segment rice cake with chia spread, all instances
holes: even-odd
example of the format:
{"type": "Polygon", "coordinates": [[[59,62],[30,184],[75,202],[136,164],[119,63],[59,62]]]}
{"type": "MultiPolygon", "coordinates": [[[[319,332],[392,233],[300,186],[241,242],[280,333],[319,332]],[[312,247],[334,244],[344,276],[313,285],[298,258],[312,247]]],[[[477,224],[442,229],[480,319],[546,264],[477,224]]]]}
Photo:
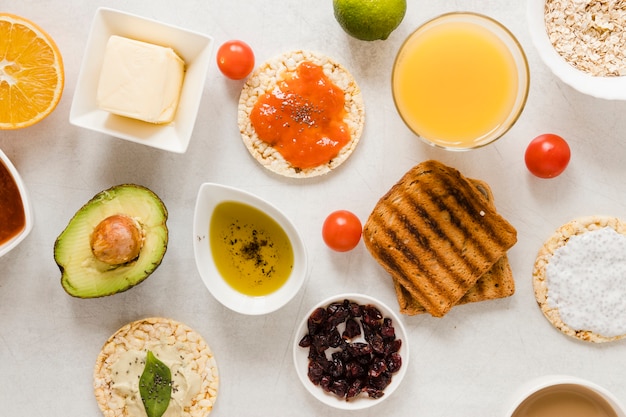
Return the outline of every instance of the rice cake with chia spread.
{"type": "MultiPolygon", "coordinates": [[[[353,77],[346,68],[329,57],[321,54],[309,51],[298,50],[283,54],[267,61],[257,68],[250,76],[244,86],[241,93],[238,106],[238,123],[244,144],[252,156],[263,166],[273,172],[283,176],[295,178],[307,178],[326,174],[346,161],[356,148],[363,131],[365,114],[363,98],[360,89],[353,77]],[[349,141],[339,149],[337,154],[326,161],[315,166],[302,168],[294,165],[287,160],[278,149],[260,138],[252,123],[251,115],[256,104],[267,94],[273,90],[288,77],[292,76],[300,64],[307,62],[322,67],[324,75],[328,78],[330,82],[343,91],[344,104],[343,109],[345,114],[343,120],[349,132],[349,141]]],[[[293,115],[291,122],[300,123],[293,115]]]]}
{"type": "Polygon", "coordinates": [[[540,249],[533,268],[533,287],[536,300],[543,314],[554,327],[565,334],[583,341],[597,343],[613,341],[626,337],[626,223],[618,218],[607,216],[589,216],[575,219],[559,227],[540,249]]]}
{"type": "Polygon", "coordinates": [[[192,417],[206,417],[212,410],[217,397],[219,381],[218,371],[212,351],[201,336],[186,325],[167,318],[154,317],[140,320],[125,325],[109,338],[103,346],[94,367],[94,392],[99,406],[105,417],[133,417],[146,415],[138,389],[139,378],[145,367],[145,357],[148,350],[153,351],[156,357],[170,367],[172,378],[172,397],[168,408],[163,416],[192,417]]]}

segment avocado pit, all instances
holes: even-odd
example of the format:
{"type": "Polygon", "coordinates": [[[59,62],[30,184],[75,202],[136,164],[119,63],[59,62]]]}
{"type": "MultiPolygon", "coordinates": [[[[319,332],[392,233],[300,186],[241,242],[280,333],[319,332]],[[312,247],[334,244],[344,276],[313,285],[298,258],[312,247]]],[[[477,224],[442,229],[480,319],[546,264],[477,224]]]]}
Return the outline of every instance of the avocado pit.
{"type": "Polygon", "coordinates": [[[126,215],[120,214],[115,214],[104,219],[96,226],[90,238],[90,243],[92,252],[96,259],[110,265],[122,265],[135,259],[139,256],[143,243],[143,235],[140,226],[136,220],[126,215]]]}

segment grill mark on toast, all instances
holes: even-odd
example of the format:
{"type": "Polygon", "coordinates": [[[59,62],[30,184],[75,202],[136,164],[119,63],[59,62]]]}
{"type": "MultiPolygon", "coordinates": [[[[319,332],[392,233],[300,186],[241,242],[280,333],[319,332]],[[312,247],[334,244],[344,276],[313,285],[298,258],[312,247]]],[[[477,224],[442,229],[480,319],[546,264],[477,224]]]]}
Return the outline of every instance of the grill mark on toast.
{"type": "MultiPolygon", "coordinates": [[[[440,286],[438,282],[432,280],[422,281],[422,287],[417,287],[409,277],[417,275],[415,269],[422,274],[425,268],[418,254],[410,251],[400,235],[394,230],[388,227],[387,221],[388,217],[377,215],[369,218],[366,232],[368,249],[378,258],[381,264],[394,278],[399,280],[410,293],[424,305],[436,308],[432,303],[432,297],[425,296],[426,293],[440,293],[445,292],[445,288],[440,286]]],[[[390,216],[400,217],[401,213],[392,205],[387,205],[383,208],[389,209],[394,212],[390,216]]]]}
{"type": "Polygon", "coordinates": [[[434,316],[443,316],[476,282],[488,270],[516,240],[515,230],[498,215],[489,200],[489,194],[477,189],[456,170],[434,161],[427,161],[410,171],[381,198],[365,225],[364,235],[367,247],[391,275],[424,307],[434,316]],[[502,245],[487,246],[486,242],[494,242],[502,245]]]}
{"type": "MultiPolygon", "coordinates": [[[[506,255],[504,255],[486,272],[479,278],[476,282],[455,304],[456,305],[506,297],[512,295],[515,290],[515,286],[510,266],[506,255]]],[[[409,315],[413,315],[425,313],[426,309],[412,293],[405,288],[405,282],[398,279],[394,279],[394,287],[398,301],[401,313],[409,315]]],[[[492,210],[495,210],[492,194],[488,185],[479,180],[472,179],[468,179],[469,182],[480,195],[485,199],[484,203],[488,205],[492,210]]]]}

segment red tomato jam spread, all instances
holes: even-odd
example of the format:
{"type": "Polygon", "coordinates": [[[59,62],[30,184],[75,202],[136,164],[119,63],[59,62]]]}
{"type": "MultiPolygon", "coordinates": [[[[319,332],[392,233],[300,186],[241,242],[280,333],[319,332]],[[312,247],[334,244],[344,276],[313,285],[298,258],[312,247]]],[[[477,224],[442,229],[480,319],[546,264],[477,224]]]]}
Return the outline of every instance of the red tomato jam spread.
{"type": "Polygon", "coordinates": [[[325,75],[321,66],[305,61],[298,65],[295,72],[291,73],[277,83],[275,88],[259,98],[250,115],[252,124],[260,139],[274,147],[293,166],[301,169],[312,168],[327,163],[339,154],[341,148],[350,141],[350,131],[344,120],[346,114],[344,92],[325,75]]]}
{"type": "Polygon", "coordinates": [[[0,244],[5,243],[18,234],[25,228],[25,213],[21,196],[17,185],[13,177],[5,165],[0,162],[0,244]]]}

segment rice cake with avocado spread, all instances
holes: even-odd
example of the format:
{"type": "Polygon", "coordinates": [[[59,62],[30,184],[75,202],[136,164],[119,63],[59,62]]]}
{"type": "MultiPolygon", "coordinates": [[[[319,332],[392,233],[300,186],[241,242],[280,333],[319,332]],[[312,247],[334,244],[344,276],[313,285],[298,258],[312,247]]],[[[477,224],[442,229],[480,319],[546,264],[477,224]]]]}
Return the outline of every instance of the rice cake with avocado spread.
{"type": "Polygon", "coordinates": [[[533,268],[533,283],[535,298],[544,315],[555,328],[567,335],[583,341],[598,343],[617,340],[626,337],[626,223],[619,218],[607,216],[589,216],[575,219],[559,227],[540,249],[533,268]]]}
{"type": "Polygon", "coordinates": [[[262,166],[282,176],[297,178],[313,177],[325,174],[342,164],[354,151],[360,139],[364,124],[364,105],[360,89],[347,69],[327,56],[308,51],[296,50],[276,57],[265,62],[250,75],[241,92],[238,108],[238,125],[245,145],[250,153],[262,166]]]}
{"type": "Polygon", "coordinates": [[[66,292],[74,297],[89,298],[106,296],[127,290],[145,280],[160,264],[167,249],[168,237],[168,229],[166,223],[168,215],[166,207],[157,195],[145,187],[133,184],[122,184],[100,192],[84,205],[72,218],[65,229],[57,238],[54,247],[54,258],[62,274],[61,283],[66,292]]]}
{"type": "Polygon", "coordinates": [[[212,352],[202,336],[185,324],[167,318],[153,317],[136,321],[125,325],[110,337],[103,346],[97,358],[93,375],[94,393],[99,406],[105,417],[133,417],[138,416],[159,417],[204,417],[211,413],[217,397],[219,382],[218,368],[212,352]],[[168,376],[150,378],[152,374],[168,376]]]}

